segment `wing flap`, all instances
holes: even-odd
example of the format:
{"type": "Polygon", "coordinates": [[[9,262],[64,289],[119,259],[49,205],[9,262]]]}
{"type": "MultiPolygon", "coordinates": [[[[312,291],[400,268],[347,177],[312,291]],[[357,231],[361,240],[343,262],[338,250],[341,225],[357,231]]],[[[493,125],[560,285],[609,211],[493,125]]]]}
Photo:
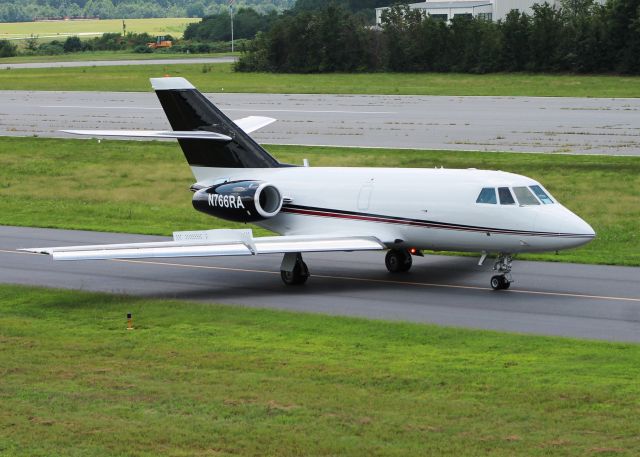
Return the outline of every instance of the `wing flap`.
{"type": "Polygon", "coordinates": [[[211,230],[194,232],[174,232],[174,241],[101,245],[74,246],[19,249],[28,252],[51,255],[54,260],[97,260],[151,258],[201,257],[232,256],[241,256],[296,252],[319,252],[381,250],[387,247],[374,236],[282,236],[253,238],[250,230],[211,230]]]}
{"type": "Polygon", "coordinates": [[[344,251],[379,250],[386,248],[377,238],[365,236],[361,237],[348,236],[342,237],[306,237],[282,236],[280,237],[266,237],[254,239],[255,248],[257,254],[300,252],[321,252],[344,251]]]}

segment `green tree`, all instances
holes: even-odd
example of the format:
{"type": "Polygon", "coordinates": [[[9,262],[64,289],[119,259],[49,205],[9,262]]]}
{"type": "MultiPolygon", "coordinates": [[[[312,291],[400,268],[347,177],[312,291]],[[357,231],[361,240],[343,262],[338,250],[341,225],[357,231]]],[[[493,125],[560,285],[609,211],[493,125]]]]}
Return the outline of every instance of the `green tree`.
{"type": "Polygon", "coordinates": [[[451,29],[445,21],[440,19],[435,19],[428,15],[416,30],[415,44],[412,48],[412,55],[409,57],[417,60],[416,71],[446,71],[450,65],[450,55],[451,29]]]}
{"type": "MultiPolygon", "coordinates": [[[[231,19],[227,10],[221,13],[203,18],[200,22],[189,24],[185,30],[184,34],[184,38],[188,40],[205,41],[231,41],[231,30],[230,25],[231,19]]],[[[254,38],[259,31],[265,31],[269,29],[272,24],[277,18],[277,14],[273,12],[263,15],[256,12],[255,10],[247,8],[241,8],[234,15],[234,38],[239,39],[249,39],[254,38]]]]}
{"type": "Polygon", "coordinates": [[[582,18],[590,16],[594,5],[594,0],[561,0],[560,3],[563,14],[569,19],[582,18]]]}
{"type": "Polygon", "coordinates": [[[345,0],[341,1],[333,0],[297,0],[294,9],[296,11],[306,11],[310,12],[326,10],[330,5],[339,6],[353,13],[359,13],[357,16],[364,19],[369,23],[373,23],[375,19],[375,8],[388,6],[394,1],[386,0],[345,0]]]}
{"type": "Polygon", "coordinates": [[[34,52],[37,51],[39,39],[38,41],[38,36],[36,35],[31,34],[25,41],[25,48],[29,51],[34,52]]]}
{"type": "Polygon", "coordinates": [[[497,70],[500,57],[500,45],[501,39],[499,27],[493,22],[471,18],[459,17],[451,20],[451,36],[449,41],[448,52],[450,60],[449,70],[459,72],[484,73],[497,70]]]}
{"type": "Polygon", "coordinates": [[[640,0],[609,0],[606,6],[607,10],[608,34],[609,50],[614,56],[615,65],[617,70],[624,72],[636,73],[640,71],[640,26],[639,22],[640,18],[640,0]]]}
{"type": "Polygon", "coordinates": [[[63,47],[65,53],[79,52],[83,50],[82,42],[78,36],[69,36],[65,41],[63,47]]]}
{"type": "Polygon", "coordinates": [[[609,50],[607,35],[607,29],[606,10],[601,5],[587,2],[570,3],[567,8],[562,10],[565,21],[565,61],[570,70],[580,72],[607,72],[612,70],[612,54],[609,50]]]}
{"type": "Polygon", "coordinates": [[[367,59],[367,47],[364,41],[364,37],[361,31],[363,27],[357,21],[353,15],[343,8],[332,4],[320,12],[316,37],[317,42],[315,48],[318,49],[320,62],[317,71],[325,72],[344,71],[355,71],[363,68],[367,59]]]}
{"type": "Polygon", "coordinates": [[[186,13],[187,17],[196,17],[201,18],[205,16],[205,6],[203,2],[199,1],[200,2],[195,2],[186,6],[186,13]]]}
{"type": "Polygon", "coordinates": [[[388,68],[394,71],[415,71],[419,70],[421,66],[418,61],[418,57],[421,53],[419,48],[420,44],[416,39],[422,23],[424,16],[421,11],[411,9],[406,5],[395,5],[382,13],[382,27],[387,49],[388,68]]]}
{"type": "Polygon", "coordinates": [[[83,13],[87,16],[92,17],[96,16],[102,18],[110,18],[114,17],[115,9],[113,4],[111,0],[88,0],[85,5],[83,9],[83,13]]]}
{"type": "Polygon", "coordinates": [[[529,47],[530,55],[528,69],[534,71],[556,71],[566,69],[563,52],[564,46],[565,30],[562,16],[559,11],[545,2],[544,4],[534,4],[532,8],[534,13],[531,22],[529,38],[529,47]]]}
{"type": "Polygon", "coordinates": [[[511,10],[499,24],[502,36],[501,59],[500,67],[507,71],[521,71],[525,70],[530,59],[529,50],[529,39],[531,24],[530,18],[527,14],[522,13],[518,10],[511,10]]]}
{"type": "Polygon", "coordinates": [[[0,40],[0,58],[5,57],[12,57],[17,55],[17,49],[16,45],[15,45],[8,40],[0,40]]]}
{"type": "Polygon", "coordinates": [[[262,70],[309,73],[314,72],[357,71],[365,69],[380,56],[371,53],[370,41],[371,33],[355,16],[339,6],[332,4],[323,10],[316,12],[305,11],[285,14],[278,18],[268,32],[261,34],[242,56],[236,68],[243,71],[262,70]]]}

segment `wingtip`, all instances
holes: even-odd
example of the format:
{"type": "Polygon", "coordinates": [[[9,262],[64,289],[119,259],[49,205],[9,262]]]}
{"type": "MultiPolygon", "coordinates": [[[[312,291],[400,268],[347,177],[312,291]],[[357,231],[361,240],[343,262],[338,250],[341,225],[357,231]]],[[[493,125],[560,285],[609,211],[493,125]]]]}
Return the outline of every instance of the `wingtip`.
{"type": "Polygon", "coordinates": [[[16,249],[16,251],[42,255],[51,255],[52,253],[51,249],[47,248],[19,248],[21,249],[16,249]]]}

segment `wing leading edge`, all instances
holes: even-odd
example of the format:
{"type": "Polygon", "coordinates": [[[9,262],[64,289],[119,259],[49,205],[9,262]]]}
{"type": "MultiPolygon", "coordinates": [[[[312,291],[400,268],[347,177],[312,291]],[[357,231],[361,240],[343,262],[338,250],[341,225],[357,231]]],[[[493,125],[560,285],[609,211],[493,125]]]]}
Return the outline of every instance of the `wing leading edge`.
{"type": "Polygon", "coordinates": [[[253,238],[251,230],[229,230],[223,229],[191,232],[175,232],[173,241],[142,243],[37,248],[19,249],[23,251],[51,255],[54,260],[91,260],[192,257],[223,256],[245,256],[275,253],[290,253],[379,250],[387,249],[377,237],[369,236],[281,236],[253,238]]]}

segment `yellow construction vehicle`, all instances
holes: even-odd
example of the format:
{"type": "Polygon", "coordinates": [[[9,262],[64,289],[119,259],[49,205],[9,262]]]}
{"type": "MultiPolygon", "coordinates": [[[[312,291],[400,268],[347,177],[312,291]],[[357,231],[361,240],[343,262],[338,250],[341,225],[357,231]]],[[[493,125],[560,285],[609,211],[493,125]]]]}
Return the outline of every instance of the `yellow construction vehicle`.
{"type": "Polygon", "coordinates": [[[156,41],[154,42],[147,43],[148,47],[153,49],[160,48],[168,48],[172,47],[172,41],[166,39],[166,36],[156,36],[156,41]]]}

